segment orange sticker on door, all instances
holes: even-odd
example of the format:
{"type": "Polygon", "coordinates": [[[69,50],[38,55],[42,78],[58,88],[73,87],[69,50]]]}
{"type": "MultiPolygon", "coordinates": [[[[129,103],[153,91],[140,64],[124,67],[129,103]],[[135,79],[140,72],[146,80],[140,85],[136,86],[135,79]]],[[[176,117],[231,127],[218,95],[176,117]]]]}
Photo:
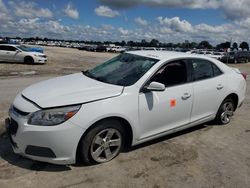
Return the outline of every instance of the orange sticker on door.
{"type": "Polygon", "coordinates": [[[176,105],[176,99],[170,99],[170,107],[175,107],[176,105]]]}

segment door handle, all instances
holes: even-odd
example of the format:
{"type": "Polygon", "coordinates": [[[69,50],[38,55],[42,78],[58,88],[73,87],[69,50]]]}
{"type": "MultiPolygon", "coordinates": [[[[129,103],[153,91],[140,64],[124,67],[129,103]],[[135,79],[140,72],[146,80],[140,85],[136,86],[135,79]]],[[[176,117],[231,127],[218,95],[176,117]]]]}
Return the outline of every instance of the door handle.
{"type": "Polygon", "coordinates": [[[191,94],[187,93],[183,93],[185,94],[181,97],[183,99],[181,100],[186,100],[191,97],[191,94]]]}
{"type": "Polygon", "coordinates": [[[223,85],[219,84],[216,88],[218,89],[216,90],[220,90],[223,89],[223,85]]]}
{"type": "Polygon", "coordinates": [[[10,54],[10,52],[6,52],[6,54],[10,54]]]}

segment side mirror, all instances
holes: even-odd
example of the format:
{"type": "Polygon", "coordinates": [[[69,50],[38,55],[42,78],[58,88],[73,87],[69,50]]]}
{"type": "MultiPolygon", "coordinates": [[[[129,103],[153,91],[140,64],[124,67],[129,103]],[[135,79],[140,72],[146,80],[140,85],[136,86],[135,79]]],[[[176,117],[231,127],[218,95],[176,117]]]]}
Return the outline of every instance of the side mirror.
{"type": "Polygon", "coordinates": [[[151,82],[148,86],[144,86],[144,91],[165,91],[165,85],[161,83],[157,82],[151,82]]]}
{"type": "Polygon", "coordinates": [[[16,50],[17,54],[18,53],[22,52],[20,50],[16,50]]]}

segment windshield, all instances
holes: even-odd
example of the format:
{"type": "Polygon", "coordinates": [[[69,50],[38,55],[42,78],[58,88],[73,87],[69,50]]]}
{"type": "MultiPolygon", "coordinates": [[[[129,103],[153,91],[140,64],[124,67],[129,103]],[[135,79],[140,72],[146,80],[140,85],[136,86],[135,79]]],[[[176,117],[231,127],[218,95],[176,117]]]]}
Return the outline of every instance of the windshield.
{"type": "Polygon", "coordinates": [[[84,72],[85,75],[94,79],[107,83],[124,86],[128,86],[132,85],[142,77],[155,63],[159,61],[158,59],[149,58],[141,56],[125,53],[124,53],[88,71],[84,72]]]}
{"type": "Polygon", "coordinates": [[[20,46],[16,46],[23,51],[26,51],[27,52],[31,50],[26,46],[22,45],[18,45],[20,46]]]}

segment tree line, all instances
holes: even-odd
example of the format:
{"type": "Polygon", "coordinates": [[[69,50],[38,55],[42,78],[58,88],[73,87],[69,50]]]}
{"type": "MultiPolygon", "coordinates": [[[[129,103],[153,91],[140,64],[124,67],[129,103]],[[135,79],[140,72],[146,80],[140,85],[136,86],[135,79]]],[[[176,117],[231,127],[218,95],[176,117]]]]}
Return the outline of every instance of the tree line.
{"type": "MultiPolygon", "coordinates": [[[[144,39],[140,41],[132,41],[134,40],[126,41],[116,41],[118,42],[110,41],[106,41],[102,42],[98,41],[94,41],[74,40],[69,40],[53,39],[36,37],[24,38],[17,37],[13,38],[10,39],[13,39],[22,40],[26,42],[43,41],[52,41],[57,42],[61,41],[62,42],[77,43],[81,43],[99,45],[103,45],[114,44],[120,46],[142,47],[153,47],[168,48],[172,48],[193,49],[217,49],[217,50],[230,48],[237,49],[239,48],[249,50],[249,45],[248,43],[244,41],[239,44],[239,46],[235,41],[231,46],[231,42],[228,41],[214,46],[207,41],[202,41],[198,43],[196,42],[192,42],[186,41],[182,43],[163,43],[156,39],[152,39],[151,41],[148,41],[144,39]]],[[[7,40],[11,38],[5,37],[6,41],[7,40]]]]}

